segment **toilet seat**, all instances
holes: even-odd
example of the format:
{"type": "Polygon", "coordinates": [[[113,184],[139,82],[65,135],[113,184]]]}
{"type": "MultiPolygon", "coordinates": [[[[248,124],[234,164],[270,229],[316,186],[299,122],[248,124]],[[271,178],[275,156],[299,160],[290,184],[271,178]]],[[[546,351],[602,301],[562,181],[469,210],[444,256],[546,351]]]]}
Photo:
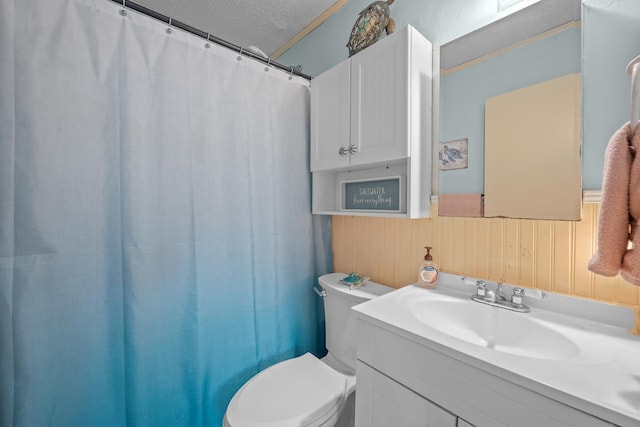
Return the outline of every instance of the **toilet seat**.
{"type": "Polygon", "coordinates": [[[346,376],[336,371],[309,353],[281,362],[270,367],[253,377],[236,393],[229,404],[225,418],[225,425],[232,427],[317,427],[322,425],[340,411],[353,387],[353,381],[346,376]]]}

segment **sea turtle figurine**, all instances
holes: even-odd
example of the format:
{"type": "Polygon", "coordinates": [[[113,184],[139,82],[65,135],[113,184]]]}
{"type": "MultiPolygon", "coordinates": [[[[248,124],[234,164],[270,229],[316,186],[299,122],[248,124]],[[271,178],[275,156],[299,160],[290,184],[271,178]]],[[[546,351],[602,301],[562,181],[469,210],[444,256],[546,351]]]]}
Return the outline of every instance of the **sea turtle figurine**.
{"type": "Polygon", "coordinates": [[[376,42],[384,30],[389,35],[395,31],[395,22],[390,16],[389,7],[395,0],[387,0],[385,1],[375,1],[361,11],[353,26],[347,46],[349,51],[349,57],[376,42]]]}

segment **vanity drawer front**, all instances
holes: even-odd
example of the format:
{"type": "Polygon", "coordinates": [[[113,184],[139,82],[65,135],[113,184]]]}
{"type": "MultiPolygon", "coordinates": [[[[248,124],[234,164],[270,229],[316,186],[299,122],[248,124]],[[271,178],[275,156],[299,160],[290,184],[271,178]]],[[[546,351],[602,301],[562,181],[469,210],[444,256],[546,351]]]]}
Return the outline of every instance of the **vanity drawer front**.
{"type": "Polygon", "coordinates": [[[479,368],[485,362],[477,361],[478,367],[456,358],[456,352],[443,346],[426,347],[382,327],[360,319],[358,326],[358,359],[364,362],[413,391],[478,427],[605,427],[614,425],[533,391],[501,377],[499,368],[483,366],[488,369],[497,371],[495,375],[479,368]]]}
{"type": "Polygon", "coordinates": [[[386,427],[390,426],[417,427],[456,427],[456,416],[443,409],[365,364],[358,361],[357,367],[356,420],[356,427],[386,427]]]}

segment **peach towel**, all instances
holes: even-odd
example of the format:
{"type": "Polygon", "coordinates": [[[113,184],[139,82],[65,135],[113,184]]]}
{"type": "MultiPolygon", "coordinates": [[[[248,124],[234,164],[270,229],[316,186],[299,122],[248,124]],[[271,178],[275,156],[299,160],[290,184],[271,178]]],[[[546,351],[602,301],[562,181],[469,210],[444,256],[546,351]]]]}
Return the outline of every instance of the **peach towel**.
{"type": "Polygon", "coordinates": [[[589,262],[588,267],[590,271],[603,276],[614,276],[619,273],[626,281],[640,287],[640,234],[636,234],[636,228],[637,222],[640,217],[640,159],[634,155],[640,148],[640,130],[633,135],[630,125],[626,122],[611,138],[607,146],[605,153],[602,190],[602,196],[598,226],[598,232],[597,251],[589,262]],[[630,240],[633,244],[634,249],[627,249],[630,240]]]}

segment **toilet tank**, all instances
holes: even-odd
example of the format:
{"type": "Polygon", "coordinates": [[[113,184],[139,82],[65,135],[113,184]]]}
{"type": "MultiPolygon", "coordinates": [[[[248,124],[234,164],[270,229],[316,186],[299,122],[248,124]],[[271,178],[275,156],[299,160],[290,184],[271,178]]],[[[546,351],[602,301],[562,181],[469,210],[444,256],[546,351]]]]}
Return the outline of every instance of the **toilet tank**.
{"type": "Polygon", "coordinates": [[[342,273],[332,273],[319,277],[318,282],[326,292],[324,299],[326,330],[326,346],[330,354],[347,368],[351,373],[355,373],[356,357],[357,335],[356,325],[357,321],[356,315],[352,314],[351,307],[387,293],[395,289],[372,282],[368,282],[359,288],[351,290],[349,286],[340,281],[347,275],[342,273]]]}

